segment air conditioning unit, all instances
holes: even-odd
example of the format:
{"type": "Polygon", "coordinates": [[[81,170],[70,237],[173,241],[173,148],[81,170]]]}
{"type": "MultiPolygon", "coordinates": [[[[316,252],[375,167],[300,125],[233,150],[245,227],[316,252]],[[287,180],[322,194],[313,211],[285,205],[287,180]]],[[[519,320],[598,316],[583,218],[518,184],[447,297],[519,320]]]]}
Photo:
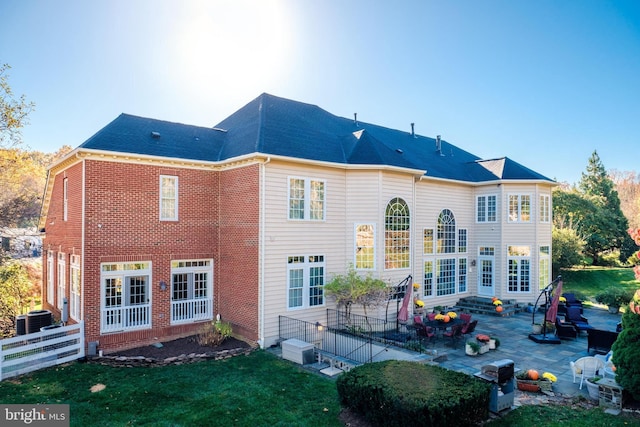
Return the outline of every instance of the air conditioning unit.
{"type": "Polygon", "coordinates": [[[302,365],[314,363],[314,345],[297,339],[289,339],[281,342],[282,354],[282,358],[302,365]]]}

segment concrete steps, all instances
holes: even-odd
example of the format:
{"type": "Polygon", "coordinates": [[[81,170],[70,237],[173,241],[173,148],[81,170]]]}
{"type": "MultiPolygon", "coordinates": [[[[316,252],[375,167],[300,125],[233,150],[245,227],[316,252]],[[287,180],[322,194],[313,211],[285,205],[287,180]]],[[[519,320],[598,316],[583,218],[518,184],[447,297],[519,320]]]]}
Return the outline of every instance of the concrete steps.
{"type": "Polygon", "coordinates": [[[501,299],[503,310],[501,313],[497,312],[491,298],[471,296],[473,297],[466,297],[459,300],[454,308],[460,312],[465,312],[492,315],[502,317],[510,316],[523,310],[518,305],[517,301],[501,299]]]}

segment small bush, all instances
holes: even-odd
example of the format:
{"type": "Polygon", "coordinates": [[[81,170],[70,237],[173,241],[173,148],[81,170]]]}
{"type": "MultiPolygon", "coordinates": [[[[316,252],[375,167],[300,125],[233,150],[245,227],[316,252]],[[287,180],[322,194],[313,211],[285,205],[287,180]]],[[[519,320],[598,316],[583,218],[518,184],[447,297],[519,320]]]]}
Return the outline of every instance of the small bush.
{"type": "Polygon", "coordinates": [[[612,307],[619,307],[627,305],[633,297],[635,291],[620,288],[616,287],[610,287],[605,290],[595,295],[595,298],[598,303],[606,305],[612,307]]]}
{"type": "Polygon", "coordinates": [[[232,335],[232,327],[230,323],[218,320],[213,322],[212,322],[205,325],[201,328],[197,336],[198,343],[203,346],[210,346],[214,347],[219,345],[232,335]]]}
{"type": "Polygon", "coordinates": [[[488,412],[491,384],[465,374],[434,366],[425,365],[413,362],[391,360],[382,362],[370,363],[355,368],[341,375],[337,381],[337,389],[341,404],[361,414],[376,425],[395,426],[436,425],[475,426],[488,418],[488,412]]]}

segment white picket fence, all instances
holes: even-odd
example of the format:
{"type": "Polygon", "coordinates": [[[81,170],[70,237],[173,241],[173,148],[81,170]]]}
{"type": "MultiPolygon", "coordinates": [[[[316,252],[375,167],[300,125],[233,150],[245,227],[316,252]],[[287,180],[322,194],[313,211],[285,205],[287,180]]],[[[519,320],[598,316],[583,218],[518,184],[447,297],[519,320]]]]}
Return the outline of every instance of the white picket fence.
{"type": "Polygon", "coordinates": [[[85,356],[84,335],[84,322],[73,325],[50,329],[45,331],[18,336],[6,339],[0,341],[0,381],[5,379],[48,367],[79,359],[85,356]]]}

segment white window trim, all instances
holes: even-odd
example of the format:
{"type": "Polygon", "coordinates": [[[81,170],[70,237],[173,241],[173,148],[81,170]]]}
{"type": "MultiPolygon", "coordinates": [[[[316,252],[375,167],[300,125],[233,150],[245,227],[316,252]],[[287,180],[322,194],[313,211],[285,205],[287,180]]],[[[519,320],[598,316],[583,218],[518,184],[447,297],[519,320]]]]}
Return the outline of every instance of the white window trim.
{"type": "Polygon", "coordinates": [[[100,306],[101,310],[100,329],[100,333],[107,333],[127,331],[143,329],[150,329],[152,325],[151,316],[151,308],[153,300],[152,273],[152,261],[133,261],[131,262],[109,262],[101,263],[100,268],[100,306]],[[139,313],[143,313],[146,317],[146,322],[139,322],[131,326],[126,326],[124,321],[114,325],[107,325],[106,318],[109,310],[119,311],[124,320],[127,313],[127,307],[133,307],[125,302],[127,294],[125,287],[127,286],[125,279],[133,276],[147,276],[147,285],[148,303],[134,306],[139,313]],[[118,278],[122,279],[122,303],[119,308],[112,308],[108,309],[105,305],[105,281],[112,278],[118,278]],[[114,271],[103,271],[104,265],[122,265],[123,269],[119,269],[114,271]],[[128,265],[134,264],[141,264],[146,265],[146,268],[138,269],[124,269],[128,265]]]}
{"type": "Polygon", "coordinates": [[[313,267],[323,267],[324,279],[324,284],[326,285],[327,272],[326,271],[326,259],[325,255],[316,254],[312,255],[291,255],[287,257],[286,300],[286,309],[289,311],[294,311],[306,309],[324,307],[326,304],[326,295],[323,288],[322,304],[314,305],[309,305],[310,293],[311,289],[310,284],[310,269],[313,267]],[[303,274],[302,279],[302,305],[293,307],[291,306],[289,290],[290,290],[290,271],[301,269],[303,274]],[[302,257],[304,261],[300,263],[289,263],[288,261],[290,257],[302,257]],[[316,256],[322,257],[323,261],[317,262],[310,262],[308,258],[316,256]]]}
{"type": "Polygon", "coordinates": [[[534,214],[534,203],[532,194],[528,193],[511,193],[507,195],[506,211],[507,213],[507,219],[509,223],[530,223],[534,214]],[[523,196],[527,196],[529,199],[529,220],[522,220],[522,200],[523,196]],[[517,196],[518,200],[517,206],[518,206],[517,218],[513,219],[510,214],[510,209],[511,205],[510,200],[512,196],[517,196]]]}
{"type": "Polygon", "coordinates": [[[356,270],[375,270],[377,265],[376,254],[376,236],[377,232],[375,223],[355,223],[354,226],[354,261],[354,266],[356,270]],[[368,226],[372,227],[372,234],[373,232],[372,241],[372,246],[371,246],[373,253],[373,263],[371,267],[358,267],[357,257],[357,253],[359,249],[358,242],[358,228],[362,226],[368,226]]]}
{"type": "Polygon", "coordinates": [[[469,292],[469,263],[468,259],[465,255],[464,257],[458,257],[456,263],[456,281],[457,283],[456,294],[465,294],[469,292]],[[461,285],[460,279],[462,274],[461,271],[461,266],[462,260],[464,260],[465,268],[465,275],[464,273],[465,281],[465,289],[463,290],[460,289],[460,283],[461,285]]]}
{"type": "Polygon", "coordinates": [[[69,272],[70,282],[69,314],[71,318],[77,321],[81,321],[81,305],[82,287],[80,264],[80,259],[79,255],[70,255],[70,268],[69,272]],[[78,282],[75,287],[78,289],[74,290],[74,277],[77,277],[78,282]]]}
{"type": "Polygon", "coordinates": [[[506,252],[507,256],[506,261],[506,292],[512,294],[527,294],[532,292],[533,256],[532,258],[531,247],[528,245],[517,245],[507,245],[506,252]],[[517,290],[515,291],[509,289],[509,260],[518,260],[517,279],[517,290]],[[521,274],[522,260],[528,260],[529,270],[528,280],[529,290],[522,290],[521,274]],[[509,247],[526,247],[529,251],[529,255],[509,255],[509,247]]]}
{"type": "Polygon", "coordinates": [[[57,275],[58,289],[57,308],[61,310],[63,309],[63,300],[66,296],[66,280],[65,276],[66,272],[66,258],[65,253],[59,252],[57,255],[57,275]]]}
{"type": "Polygon", "coordinates": [[[547,194],[541,194],[539,198],[539,215],[541,223],[551,223],[551,196],[547,194]]]}
{"type": "Polygon", "coordinates": [[[179,217],[178,213],[179,203],[178,204],[179,196],[179,180],[178,176],[168,175],[160,175],[159,182],[159,215],[160,221],[177,221],[179,217]],[[173,209],[174,215],[170,217],[163,217],[163,179],[168,178],[173,180],[174,184],[175,195],[174,200],[174,207],[173,209]]]}
{"type": "Polygon", "coordinates": [[[327,190],[327,184],[326,180],[317,178],[297,176],[287,176],[287,219],[293,221],[308,221],[321,222],[326,220],[327,190]],[[291,179],[300,180],[304,181],[304,201],[303,218],[291,218],[291,179]],[[311,218],[311,182],[319,182],[323,184],[322,214],[322,218],[311,218]]]}
{"type": "Polygon", "coordinates": [[[195,259],[191,260],[172,260],[171,265],[171,282],[169,286],[171,305],[171,324],[180,324],[213,319],[213,259],[195,259]],[[207,273],[206,296],[204,299],[193,296],[194,284],[192,283],[189,290],[190,296],[188,299],[178,300],[173,299],[174,290],[173,275],[182,273],[192,274],[199,273],[207,273]],[[184,266],[174,266],[175,263],[198,263],[206,265],[184,266]],[[188,313],[177,319],[176,312],[188,313]]]}
{"type": "Polygon", "coordinates": [[[483,194],[476,196],[475,217],[475,222],[483,224],[486,223],[498,223],[498,196],[495,194],[483,194]],[[482,198],[486,199],[485,200],[484,213],[485,221],[478,221],[478,202],[482,198]],[[489,220],[489,197],[493,197],[495,201],[495,220],[489,220]]]}
{"type": "Polygon", "coordinates": [[[539,255],[538,269],[539,281],[539,291],[545,288],[551,281],[551,245],[540,245],[538,253],[539,255]],[[545,253],[543,252],[542,248],[547,248],[549,252],[545,253]]]}
{"type": "Polygon", "coordinates": [[[50,250],[47,253],[47,303],[53,307],[55,303],[55,272],[54,252],[50,250]]]}

